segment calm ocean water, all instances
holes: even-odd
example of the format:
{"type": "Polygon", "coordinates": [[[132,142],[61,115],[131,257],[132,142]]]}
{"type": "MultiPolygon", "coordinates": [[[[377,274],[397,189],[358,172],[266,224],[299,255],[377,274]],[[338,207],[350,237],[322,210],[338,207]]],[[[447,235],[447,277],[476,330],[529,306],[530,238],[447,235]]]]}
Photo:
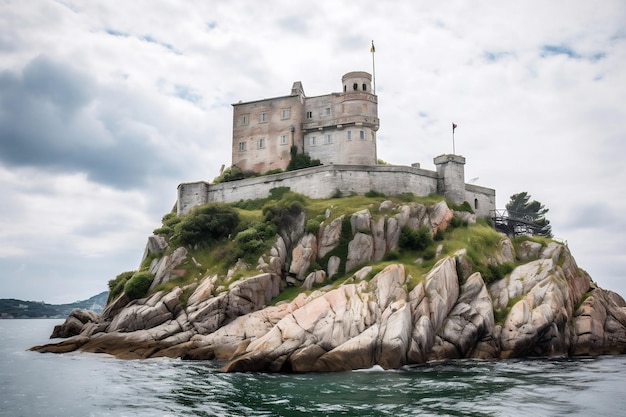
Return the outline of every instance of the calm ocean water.
{"type": "Polygon", "coordinates": [[[462,361],[434,364],[395,371],[371,370],[325,374],[286,375],[266,374],[226,374],[219,372],[219,365],[212,362],[191,362],[165,359],[124,361],[101,355],[73,353],[61,355],[43,354],[26,351],[32,345],[45,343],[54,325],[60,322],[52,320],[0,320],[0,416],[61,416],[65,417],[110,416],[374,416],[626,416],[626,356],[560,360],[515,360],[494,362],[462,361]]]}

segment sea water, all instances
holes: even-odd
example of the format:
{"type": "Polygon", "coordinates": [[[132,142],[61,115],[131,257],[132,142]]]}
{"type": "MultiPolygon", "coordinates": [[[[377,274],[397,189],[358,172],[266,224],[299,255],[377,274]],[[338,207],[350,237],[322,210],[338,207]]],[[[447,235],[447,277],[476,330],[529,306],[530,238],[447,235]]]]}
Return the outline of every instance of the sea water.
{"type": "Polygon", "coordinates": [[[0,416],[20,417],[45,416],[81,417],[92,416],[409,416],[626,416],[626,356],[568,359],[548,359],[489,361],[449,361],[388,371],[378,368],[348,372],[311,374],[221,373],[220,364],[210,361],[184,361],[171,359],[119,360],[106,355],[78,353],[44,354],[27,351],[30,346],[50,342],[47,338],[57,320],[0,320],[0,416]]]}

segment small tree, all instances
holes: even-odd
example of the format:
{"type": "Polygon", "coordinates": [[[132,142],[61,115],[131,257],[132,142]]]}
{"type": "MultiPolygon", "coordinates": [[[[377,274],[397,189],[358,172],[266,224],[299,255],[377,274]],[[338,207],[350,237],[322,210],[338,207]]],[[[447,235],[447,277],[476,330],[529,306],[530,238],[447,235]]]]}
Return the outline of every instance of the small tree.
{"type": "Polygon", "coordinates": [[[551,238],[553,236],[551,230],[550,221],[546,219],[545,215],[549,210],[542,204],[535,200],[531,201],[531,197],[526,191],[510,196],[510,201],[505,205],[510,218],[522,220],[535,225],[528,228],[528,232],[534,235],[547,237],[551,238]]]}

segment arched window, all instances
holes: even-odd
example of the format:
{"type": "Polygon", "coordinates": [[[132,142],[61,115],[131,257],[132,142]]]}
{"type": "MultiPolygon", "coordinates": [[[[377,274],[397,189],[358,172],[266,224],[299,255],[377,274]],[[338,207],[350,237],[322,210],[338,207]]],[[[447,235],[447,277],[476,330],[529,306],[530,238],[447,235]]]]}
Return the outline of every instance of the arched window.
{"type": "Polygon", "coordinates": [[[475,209],[478,209],[478,200],[479,199],[475,198],[474,203],[475,209]]]}
{"type": "Polygon", "coordinates": [[[362,85],[362,87],[363,91],[367,91],[367,86],[364,82],[362,85]]]}
{"type": "Polygon", "coordinates": [[[354,91],[358,91],[358,83],[354,83],[353,85],[353,89],[354,91]]]}
{"type": "Polygon", "coordinates": [[[344,92],[348,91],[347,90],[347,86],[345,84],[344,86],[344,92]]]}

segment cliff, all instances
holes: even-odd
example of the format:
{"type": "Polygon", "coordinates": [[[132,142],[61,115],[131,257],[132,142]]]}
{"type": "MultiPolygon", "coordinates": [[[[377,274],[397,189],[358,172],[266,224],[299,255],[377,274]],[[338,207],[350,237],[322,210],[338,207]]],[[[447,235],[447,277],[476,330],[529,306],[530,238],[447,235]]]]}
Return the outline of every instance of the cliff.
{"type": "Polygon", "coordinates": [[[265,203],[264,220],[277,226],[267,247],[262,241],[251,244],[259,225],[250,219],[261,214],[258,210],[240,210],[240,218],[248,219],[225,238],[211,243],[173,247],[177,234],[166,231],[149,239],[144,266],[152,275],[148,295],[134,300],[123,291],[97,316],[76,310],[55,333],[72,337],[61,342],[32,348],[41,352],[85,351],[110,354],[123,358],[171,357],[224,360],[226,371],[336,371],[379,366],[393,368],[435,360],[459,358],[494,359],[520,357],[619,354],[626,352],[626,302],[617,294],[597,287],[587,273],[578,267],[567,247],[555,241],[531,238],[508,239],[459,206],[451,209],[445,201],[427,202],[357,198],[320,201],[308,200],[303,204],[265,203]],[[233,245],[242,243],[249,253],[236,252],[240,260],[219,270],[206,265],[232,259],[233,245]],[[261,253],[254,265],[249,263],[254,247],[261,253]],[[348,213],[346,205],[359,209],[348,213]],[[203,251],[213,254],[201,258],[203,251]]]}

